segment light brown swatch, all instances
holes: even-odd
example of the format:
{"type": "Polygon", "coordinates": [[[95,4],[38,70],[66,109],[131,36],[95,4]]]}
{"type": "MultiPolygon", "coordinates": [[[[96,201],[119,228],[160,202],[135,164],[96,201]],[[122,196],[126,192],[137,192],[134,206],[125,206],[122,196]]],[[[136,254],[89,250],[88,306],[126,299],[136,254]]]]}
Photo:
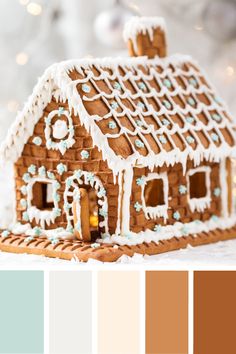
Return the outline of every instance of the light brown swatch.
{"type": "Polygon", "coordinates": [[[195,272],[194,277],[194,354],[236,354],[236,335],[235,331],[236,325],[236,272],[224,271],[205,271],[203,272],[195,272]]]}
{"type": "Polygon", "coordinates": [[[98,273],[98,354],[139,354],[140,352],[139,337],[140,333],[139,329],[140,325],[139,311],[140,311],[139,295],[140,291],[139,286],[139,272],[135,271],[103,271],[98,273]]]}
{"type": "Polygon", "coordinates": [[[188,272],[162,271],[148,271],[146,274],[146,354],[188,354],[188,272]]]}

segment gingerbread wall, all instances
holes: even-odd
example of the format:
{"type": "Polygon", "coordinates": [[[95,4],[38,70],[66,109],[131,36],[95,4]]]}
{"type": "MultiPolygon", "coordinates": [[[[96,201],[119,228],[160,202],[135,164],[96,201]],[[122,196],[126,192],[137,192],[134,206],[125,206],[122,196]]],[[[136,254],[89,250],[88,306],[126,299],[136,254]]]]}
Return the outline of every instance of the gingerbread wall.
{"type": "MultiPolygon", "coordinates": [[[[211,201],[210,208],[206,209],[201,213],[196,211],[192,213],[189,207],[187,197],[187,193],[183,195],[179,193],[179,185],[187,185],[186,175],[183,175],[182,164],[176,164],[175,166],[156,168],[152,171],[158,173],[167,172],[169,188],[169,199],[168,218],[166,224],[164,224],[164,218],[159,218],[154,220],[146,218],[143,210],[137,211],[134,206],[136,202],[140,203],[142,206],[141,193],[141,186],[137,185],[136,180],[142,176],[147,176],[151,171],[147,168],[134,168],[134,175],[132,185],[132,189],[130,211],[131,215],[130,220],[130,227],[131,231],[136,232],[144,231],[147,229],[153,230],[155,225],[161,225],[174,224],[177,220],[172,216],[177,210],[180,215],[180,219],[178,221],[186,223],[196,220],[206,221],[213,215],[220,216],[221,212],[221,196],[216,197],[213,193],[214,189],[220,187],[219,164],[217,163],[204,162],[200,166],[209,166],[211,169],[210,177],[211,185],[211,201]]],[[[194,168],[192,161],[188,161],[187,166],[187,170],[194,168]]]]}
{"type": "MultiPolygon", "coordinates": [[[[72,114],[72,118],[75,131],[75,144],[62,155],[58,150],[47,150],[44,133],[45,125],[45,119],[51,111],[56,110],[60,107],[64,107],[65,110],[68,110],[68,103],[57,103],[54,99],[45,107],[43,115],[36,125],[32,136],[25,145],[22,155],[15,164],[16,198],[17,221],[23,222],[23,213],[26,209],[21,205],[20,200],[25,197],[21,192],[20,188],[25,184],[22,178],[24,174],[28,172],[28,167],[32,164],[38,167],[45,166],[46,170],[54,173],[56,178],[61,185],[58,191],[60,198],[59,207],[62,211],[62,215],[56,218],[55,224],[51,224],[48,228],[62,227],[66,227],[67,222],[65,213],[63,209],[64,202],[63,199],[63,194],[65,186],[65,181],[67,177],[73,175],[73,171],[80,169],[85,171],[92,172],[98,176],[103,184],[107,194],[108,204],[108,211],[109,219],[108,224],[110,233],[114,233],[116,227],[117,217],[117,206],[119,189],[118,184],[114,185],[112,171],[108,168],[107,163],[102,160],[101,154],[96,147],[93,147],[93,142],[91,137],[80,123],[78,116],[72,114]],[[67,166],[67,171],[61,175],[57,173],[57,166],[60,162],[67,166]],[[89,158],[83,160],[80,153],[83,149],[89,152],[89,158]],[[35,145],[33,142],[34,137],[39,137],[43,140],[40,146],[35,145]]],[[[31,226],[36,226],[35,220],[31,226]]]]}

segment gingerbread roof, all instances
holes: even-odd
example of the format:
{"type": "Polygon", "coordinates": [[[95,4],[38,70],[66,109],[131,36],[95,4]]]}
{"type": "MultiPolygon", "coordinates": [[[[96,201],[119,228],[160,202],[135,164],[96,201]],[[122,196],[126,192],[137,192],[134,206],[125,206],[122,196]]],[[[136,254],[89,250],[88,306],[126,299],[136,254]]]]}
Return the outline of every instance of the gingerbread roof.
{"type": "Polygon", "coordinates": [[[180,162],[184,164],[188,157],[194,160],[197,165],[203,158],[213,161],[218,161],[222,158],[231,155],[235,150],[235,125],[225,105],[216,95],[215,91],[195,62],[189,56],[176,55],[165,58],[148,59],[147,57],[125,58],[84,59],[55,64],[47,70],[36,86],[31,96],[8,133],[7,139],[2,145],[0,153],[2,158],[14,161],[19,157],[23,149],[24,145],[32,134],[35,125],[42,115],[44,108],[53,95],[59,100],[68,100],[69,106],[80,118],[81,122],[90,133],[94,142],[102,152],[110,167],[116,172],[129,166],[138,165],[153,167],[180,162]]]}

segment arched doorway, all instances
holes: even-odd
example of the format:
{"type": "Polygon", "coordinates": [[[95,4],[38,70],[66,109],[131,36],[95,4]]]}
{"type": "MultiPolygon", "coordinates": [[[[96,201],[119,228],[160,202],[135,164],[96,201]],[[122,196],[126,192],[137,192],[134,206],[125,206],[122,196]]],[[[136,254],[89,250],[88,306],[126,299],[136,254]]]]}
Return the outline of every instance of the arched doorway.
{"type": "Polygon", "coordinates": [[[107,203],[106,191],[100,179],[95,175],[93,173],[80,170],[76,170],[74,174],[66,179],[65,183],[64,202],[64,206],[67,217],[68,228],[73,228],[77,238],[85,241],[89,241],[98,238],[101,232],[108,233],[108,217],[107,212],[108,208],[107,203]]]}

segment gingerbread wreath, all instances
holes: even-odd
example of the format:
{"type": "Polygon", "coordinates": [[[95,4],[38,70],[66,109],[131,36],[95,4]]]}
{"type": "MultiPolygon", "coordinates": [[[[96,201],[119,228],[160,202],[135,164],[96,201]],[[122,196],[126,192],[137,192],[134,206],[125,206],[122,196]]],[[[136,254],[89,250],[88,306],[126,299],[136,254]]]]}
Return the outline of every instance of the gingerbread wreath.
{"type": "Polygon", "coordinates": [[[24,252],[68,259],[75,258],[84,261],[93,258],[105,261],[114,261],[124,254],[131,256],[135,253],[154,254],[193,245],[198,245],[236,237],[236,217],[232,191],[233,187],[233,157],[235,153],[235,125],[224,103],[220,100],[197,64],[188,56],[178,55],[166,56],[165,24],[163,19],[136,17],[127,22],[124,32],[124,38],[128,44],[131,57],[75,60],[52,65],[39,80],[23,110],[18,115],[1,147],[0,154],[3,161],[13,161],[15,170],[16,202],[16,220],[8,230],[1,230],[0,251],[24,252]]]}

